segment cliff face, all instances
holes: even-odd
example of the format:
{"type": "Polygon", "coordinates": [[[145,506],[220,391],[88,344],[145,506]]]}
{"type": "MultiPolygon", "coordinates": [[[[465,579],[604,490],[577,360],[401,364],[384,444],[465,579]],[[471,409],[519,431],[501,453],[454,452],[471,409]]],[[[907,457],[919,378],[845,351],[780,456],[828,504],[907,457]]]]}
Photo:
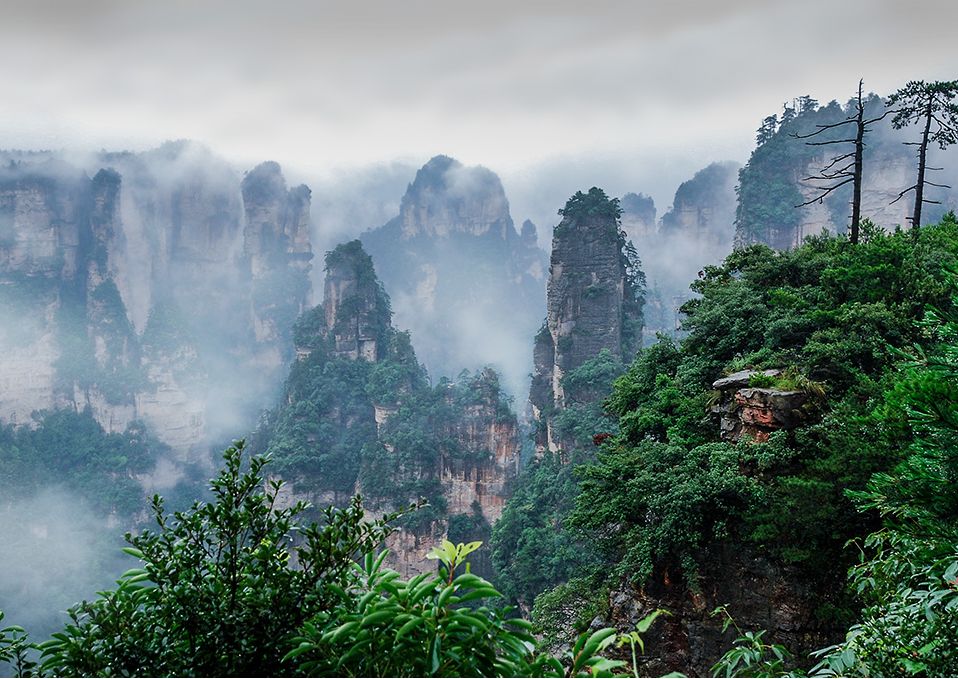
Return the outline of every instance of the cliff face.
{"type": "Polygon", "coordinates": [[[667,572],[661,573],[643,589],[628,587],[613,590],[609,597],[609,616],[604,622],[624,632],[635,628],[636,623],[654,610],[664,607],[671,615],[661,617],[644,636],[645,652],[640,664],[643,676],[662,676],[670,672],[681,672],[689,676],[708,676],[711,667],[723,653],[733,646],[736,635],[734,628],[723,631],[723,618],[711,614],[718,607],[724,605],[742,630],[767,630],[766,643],[781,643],[799,659],[842,636],[844,629],[840,621],[824,619],[816,609],[822,599],[822,582],[811,582],[795,569],[778,566],[761,556],[731,545],[715,545],[710,551],[709,565],[703,573],[701,591],[691,595],[684,583],[672,581],[667,572]]]}
{"type": "Polygon", "coordinates": [[[545,256],[536,243],[536,228],[530,223],[517,234],[502,185],[496,174],[482,167],[466,167],[454,159],[438,155],[420,169],[402,199],[399,215],[385,225],[368,232],[361,237],[393,302],[397,325],[411,330],[418,352],[434,377],[456,375],[463,368],[475,370],[484,365],[495,365],[504,375],[508,386],[514,393],[525,379],[528,341],[535,331],[534,319],[542,315],[545,256]]]}
{"type": "Polygon", "coordinates": [[[490,369],[431,387],[406,334],[392,328],[389,300],[375,276],[371,260],[357,240],[338,247],[327,255],[323,305],[304,314],[295,328],[297,360],[290,374],[285,402],[273,413],[264,445],[273,453],[279,474],[293,481],[290,498],[307,498],[315,504],[344,504],[354,493],[361,493],[370,509],[377,513],[395,510],[425,497],[431,505],[401,519],[401,529],[388,540],[391,564],[407,576],[433,568],[425,554],[444,537],[460,540],[488,539],[489,527],[499,518],[518,469],[520,442],[517,422],[503,398],[497,374],[490,369]]]}
{"type": "Polygon", "coordinates": [[[390,321],[390,313],[388,302],[379,289],[379,284],[371,270],[372,263],[356,240],[342,248],[336,249],[327,259],[326,275],[324,287],[325,331],[332,339],[333,352],[337,356],[354,360],[361,358],[370,362],[376,362],[383,352],[390,321]],[[368,260],[361,265],[357,264],[359,257],[368,260]]]}
{"type": "Polygon", "coordinates": [[[565,407],[575,395],[566,393],[563,377],[606,349],[617,360],[629,362],[637,349],[642,325],[641,300],[637,298],[636,282],[630,280],[629,263],[624,251],[625,241],[619,230],[617,208],[600,189],[593,188],[587,195],[579,193],[567,204],[562,221],[554,228],[549,281],[547,288],[547,318],[535,341],[534,354],[535,369],[530,396],[534,418],[538,421],[536,448],[539,453],[546,450],[557,451],[564,446],[554,432],[553,413],[565,407]],[[572,204],[581,198],[583,205],[579,210],[572,204]]]}
{"type": "Polygon", "coordinates": [[[143,154],[103,154],[95,159],[94,177],[51,154],[5,152],[0,177],[0,315],[5,321],[27,312],[31,321],[19,330],[0,333],[0,344],[10,359],[0,362],[0,422],[29,423],[33,410],[89,407],[107,431],[122,431],[132,420],[141,419],[184,460],[203,455],[208,436],[232,435],[246,427],[241,419],[263,405],[289,356],[291,322],[308,301],[308,190],[304,187],[287,192],[275,163],[268,166],[271,179],[281,185],[284,208],[275,210],[273,195],[241,194],[239,177],[224,163],[191,143],[174,143],[143,154]],[[258,216],[257,229],[246,229],[248,214],[258,216]]]}

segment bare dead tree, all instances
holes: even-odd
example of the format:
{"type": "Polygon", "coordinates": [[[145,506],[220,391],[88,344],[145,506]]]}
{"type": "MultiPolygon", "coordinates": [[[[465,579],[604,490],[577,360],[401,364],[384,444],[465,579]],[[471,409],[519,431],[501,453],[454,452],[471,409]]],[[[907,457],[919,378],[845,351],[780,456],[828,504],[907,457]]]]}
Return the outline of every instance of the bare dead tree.
{"type": "Polygon", "coordinates": [[[849,125],[854,125],[854,137],[821,141],[809,141],[805,143],[810,146],[826,146],[836,144],[853,144],[851,151],[835,156],[820,170],[819,174],[803,178],[807,182],[830,182],[827,186],[815,185],[814,187],[819,193],[796,207],[802,207],[821,201],[828,195],[843,186],[851,183],[853,187],[851,223],[849,231],[851,243],[856,244],[859,240],[863,168],[864,139],[869,126],[881,120],[892,111],[887,111],[879,117],[868,119],[864,118],[865,108],[863,94],[863,79],[860,79],[855,102],[855,113],[841,122],[824,125],[817,125],[817,131],[804,135],[795,134],[794,137],[801,139],[810,139],[829,131],[849,125]]]}
{"type": "Polygon", "coordinates": [[[958,80],[927,83],[923,81],[911,81],[889,97],[886,105],[895,115],[891,123],[895,129],[901,129],[914,123],[924,122],[921,141],[903,143],[918,147],[918,174],[916,183],[902,191],[892,203],[896,202],[909,192],[915,191],[915,199],[912,226],[916,234],[920,224],[923,203],[937,204],[941,202],[924,198],[925,185],[943,188],[952,188],[947,185],[934,183],[926,179],[926,171],[943,169],[927,167],[927,151],[929,142],[936,142],[942,150],[958,141],[958,105],[951,102],[958,94],[958,80]]]}

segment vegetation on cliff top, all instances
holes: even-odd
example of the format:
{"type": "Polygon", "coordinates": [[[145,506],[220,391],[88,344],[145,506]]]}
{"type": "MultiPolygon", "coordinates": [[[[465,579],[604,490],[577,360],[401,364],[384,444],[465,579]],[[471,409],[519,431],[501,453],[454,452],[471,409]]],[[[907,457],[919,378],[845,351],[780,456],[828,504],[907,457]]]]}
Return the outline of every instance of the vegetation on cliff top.
{"type": "MultiPolygon", "coordinates": [[[[497,562],[521,588],[510,593],[528,603],[537,580],[517,565],[548,563],[562,543],[589,547],[590,553],[578,553],[572,579],[610,570],[639,587],[678,578],[694,592],[700,585],[704,566],[720,558],[720,545],[731,543],[793,570],[815,586],[821,622],[854,621],[859,604],[842,593],[845,573],[855,557],[844,545],[879,528],[878,516],[861,512],[846,492],[864,491],[876,474],[888,473],[903,460],[915,434],[896,396],[902,379],[901,351],[930,346],[931,336],[919,322],[928,306],[951,311],[954,284],[945,272],[958,265],[958,221],[950,214],[941,223],[913,234],[865,229],[861,244],[853,248],[845,236],[816,236],[794,250],[777,252],[760,244],[736,251],[720,266],[708,267],[692,287],[702,295],[684,306],[688,336],[679,346],[666,337],[642,352],[623,376],[617,379],[604,407],[618,420],[614,435],[604,440],[595,461],[579,465],[574,509],[562,515],[558,537],[533,543],[497,562]],[[735,370],[792,366],[793,372],[825,384],[829,406],[816,424],[773,435],[767,443],[725,444],[707,410],[711,382],[735,370]]],[[[504,520],[520,509],[510,505],[495,532],[494,543],[508,544],[504,531],[534,534],[537,508],[546,518],[552,514],[548,488],[536,499],[532,484],[522,496],[523,529],[504,520]]],[[[545,620],[562,623],[544,610],[545,620]]]]}

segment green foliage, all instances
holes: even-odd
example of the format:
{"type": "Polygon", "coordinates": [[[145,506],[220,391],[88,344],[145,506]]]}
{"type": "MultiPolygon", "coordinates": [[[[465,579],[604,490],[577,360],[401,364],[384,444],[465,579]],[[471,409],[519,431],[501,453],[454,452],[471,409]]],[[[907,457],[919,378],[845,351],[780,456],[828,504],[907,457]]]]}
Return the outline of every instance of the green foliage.
{"type": "Polygon", "coordinates": [[[761,448],[737,447],[719,443],[705,444],[688,450],[681,446],[647,439],[635,446],[610,445],[600,450],[596,464],[583,466],[580,470],[582,481],[575,508],[569,519],[571,524],[590,531],[597,546],[615,566],[615,573],[642,585],[659,567],[683,574],[694,589],[697,585],[698,571],[695,562],[707,545],[730,538],[731,521],[746,514],[764,495],[759,479],[741,474],[740,469],[746,465],[767,466],[761,448]]]}
{"type": "Polygon", "coordinates": [[[143,423],[133,422],[124,433],[106,433],[93,417],[91,411],[58,410],[35,413],[35,428],[0,428],[0,489],[6,495],[14,497],[30,494],[49,484],[52,479],[86,499],[95,509],[106,514],[115,513],[128,519],[144,508],[146,498],[134,474],[147,472],[168,448],[150,435],[143,423]]]}
{"type": "MultiPolygon", "coordinates": [[[[488,449],[462,444],[460,431],[465,415],[479,405],[493,419],[488,424],[515,422],[495,372],[488,368],[473,375],[464,371],[454,383],[446,380],[431,388],[425,370],[418,362],[408,334],[388,327],[388,299],[375,363],[336,356],[329,340],[324,338],[325,322],[317,309],[305,313],[297,325],[298,346],[310,352],[293,365],[287,383],[287,403],[272,413],[262,436],[279,472],[293,477],[298,488],[349,494],[358,484],[371,507],[386,509],[420,501],[427,503],[420,511],[400,518],[402,527],[425,535],[437,521],[446,518],[446,506],[440,476],[440,458],[465,468],[486,463],[492,454],[488,449]]],[[[348,243],[329,253],[330,266],[370,266],[368,283],[377,285],[368,257],[348,243]]]]}
{"type": "Polygon", "coordinates": [[[679,369],[683,362],[688,365],[688,357],[684,357],[671,338],[659,336],[657,342],[641,351],[626,373],[615,381],[612,392],[604,404],[609,413],[618,418],[618,428],[624,438],[633,444],[649,438],[659,441],[673,441],[693,444],[707,441],[711,427],[705,417],[702,393],[686,388],[679,369]]]}
{"type": "Polygon", "coordinates": [[[602,349],[600,353],[586,361],[581,365],[565,374],[562,379],[562,384],[567,400],[589,403],[606,395],[613,380],[623,373],[624,368],[620,359],[612,354],[608,349],[602,349]]]}
{"type": "Polygon", "coordinates": [[[637,654],[644,650],[642,636],[663,611],[655,611],[624,635],[609,627],[580,635],[560,659],[540,650],[530,623],[513,615],[513,610],[491,604],[502,596],[489,582],[471,572],[466,558],[482,544],[442,542],[427,555],[440,563],[437,573],[424,573],[406,581],[384,566],[387,552],[375,553],[398,514],[369,522],[358,496],[345,509],[326,508],[322,524],[302,525],[303,503],[280,509],[277,500],[283,482],[265,477],[266,457],[253,457],[244,465],[244,443],[239,442],[224,453],[225,466],[211,482],[212,503],[197,502],[187,511],[168,514],[160,496],[152,501],[157,530],[126,537],[130,546],[122,550],[143,564],[122,574],[114,589],[98,592],[98,598],[78,604],[68,611],[71,622],[44,643],[32,644],[21,627],[0,628],[0,662],[10,662],[19,676],[159,676],[608,676],[628,664],[602,655],[614,645],[631,647],[633,675],[638,676],[637,654]],[[41,652],[39,666],[28,658],[28,652],[41,652]]]}
{"type": "Polygon", "coordinates": [[[792,366],[777,374],[767,374],[760,372],[751,375],[748,382],[748,387],[761,388],[770,388],[782,391],[802,391],[818,399],[825,399],[826,389],[823,383],[810,380],[797,369],[792,366]]]}
{"type": "MultiPolygon", "coordinates": [[[[721,266],[711,267],[692,286],[702,296],[684,305],[688,335],[680,346],[665,337],[643,351],[616,383],[604,406],[618,421],[617,434],[603,444],[594,462],[580,465],[574,511],[564,517],[562,531],[594,545],[611,572],[644,586],[650,578],[683,576],[692,590],[717,545],[733,543],[798,569],[791,571],[812,578],[832,607],[829,617],[848,615],[851,603],[838,595],[842,574],[850,561],[843,544],[875,530],[875,517],[858,512],[845,490],[862,490],[875,473],[893,469],[912,435],[892,406],[884,406],[883,394],[896,383],[896,365],[903,347],[928,347],[928,332],[914,325],[928,304],[951,310],[950,291],[942,273],[958,259],[958,224],[948,216],[940,225],[923,229],[916,242],[903,233],[873,233],[852,249],[844,236],[813,238],[794,250],[778,253],[761,244],[734,251],[721,266]],[[729,371],[789,366],[780,376],[760,382],[768,387],[809,392],[819,404],[817,419],[795,431],[773,434],[767,443],[732,445],[718,442],[719,428],[708,412],[711,382],[729,371]]],[[[941,380],[926,379],[938,389],[925,401],[926,410],[948,393],[941,380]]],[[[926,500],[944,507],[954,496],[929,487],[926,500]]],[[[911,481],[903,486],[920,492],[923,483],[911,481]]],[[[511,528],[513,545],[521,533],[511,528]]]]}
{"type": "Polygon", "coordinates": [[[561,216],[572,219],[582,219],[590,217],[597,217],[609,219],[617,224],[622,214],[618,198],[609,198],[603,190],[597,187],[591,187],[587,193],[577,191],[557,213],[561,216]]]}
{"type": "Polygon", "coordinates": [[[514,486],[515,490],[493,529],[492,546],[492,558],[499,585],[505,595],[510,599],[531,607],[537,595],[569,579],[577,572],[595,561],[589,543],[576,539],[566,523],[579,487],[572,466],[563,462],[557,455],[547,454],[535,461],[522,471],[514,486]]]}
{"type": "Polygon", "coordinates": [[[298,645],[285,658],[299,663],[301,671],[311,676],[515,676],[612,676],[611,671],[626,665],[621,661],[610,660],[600,655],[617,641],[641,647],[641,637],[660,612],[643,620],[632,634],[620,635],[610,628],[579,636],[562,661],[538,650],[529,622],[510,616],[511,610],[482,603],[501,596],[491,584],[468,571],[457,572],[465,556],[480,546],[476,543],[455,545],[447,541],[429,553],[441,563],[437,574],[423,574],[404,582],[395,571],[382,568],[385,552],[377,558],[367,555],[362,566],[354,565],[350,582],[337,605],[304,624],[304,633],[293,641],[298,645]]]}
{"type": "Polygon", "coordinates": [[[712,616],[722,614],[724,618],[722,631],[725,632],[730,626],[734,626],[739,635],[734,642],[734,646],[726,652],[711,668],[712,675],[716,677],[778,677],[795,676],[785,670],[791,656],[784,646],[764,642],[765,630],[754,632],[741,630],[729,612],[727,606],[723,605],[713,611],[712,616]]]}
{"type": "Polygon", "coordinates": [[[585,577],[574,577],[542,593],[535,598],[531,616],[535,632],[540,635],[546,646],[550,648],[557,647],[573,635],[584,633],[596,617],[605,617],[608,613],[608,597],[611,584],[603,572],[585,577]]]}
{"type": "MultiPolygon", "coordinates": [[[[757,145],[746,164],[740,171],[737,192],[736,229],[738,237],[745,243],[764,242],[780,248],[794,247],[792,239],[802,217],[801,209],[795,208],[805,201],[795,177],[807,177],[809,167],[820,165],[822,146],[810,146],[798,137],[820,130],[821,126],[837,124],[856,114],[857,99],[850,100],[844,107],[834,101],[823,107],[807,96],[800,99],[795,107],[786,107],[780,120],[776,115],[765,117],[756,136],[757,145]]],[[[847,210],[851,197],[851,184],[831,193],[823,199],[832,221],[839,226],[847,223],[847,210]]],[[[864,100],[865,118],[878,118],[884,111],[884,102],[877,95],[870,95],[864,100]]],[[[877,135],[865,148],[865,164],[882,151],[885,141],[881,135],[877,135]]],[[[816,136],[816,142],[832,142],[848,136],[842,128],[831,128],[816,136]]]]}
{"type": "Polygon", "coordinates": [[[958,106],[950,102],[958,95],[958,81],[940,81],[928,83],[921,81],[911,81],[888,98],[888,106],[894,110],[893,124],[897,129],[925,120],[926,115],[931,115],[936,124],[932,129],[933,135],[930,140],[939,144],[941,149],[956,142],[956,133],[955,126],[958,122],[958,106]]]}
{"type": "MultiPolygon", "coordinates": [[[[886,414],[903,415],[914,436],[906,457],[892,471],[875,473],[864,492],[850,493],[865,511],[877,510],[886,525],[861,542],[860,562],[850,571],[850,582],[865,604],[861,621],[850,629],[844,643],[821,651],[820,672],[853,676],[948,676],[958,672],[958,509],[954,491],[958,474],[958,315],[955,305],[943,310],[928,310],[921,326],[934,343],[928,348],[917,346],[908,354],[893,386],[886,393],[886,414]]],[[[958,279],[953,272],[946,277],[953,286],[958,279]]]]}
{"type": "MultiPolygon", "coordinates": [[[[9,664],[17,677],[25,677],[32,676],[36,667],[35,661],[31,660],[31,652],[36,649],[35,645],[29,641],[26,631],[21,627],[16,625],[0,628],[0,667],[9,664]]],[[[4,618],[4,613],[0,609],[0,624],[4,618]]]]}
{"type": "Polygon", "coordinates": [[[354,556],[372,551],[390,531],[384,521],[366,521],[358,497],[347,509],[326,509],[323,525],[302,526],[296,521],[306,507],[301,503],[282,510],[275,505],[281,482],[263,480],[264,457],[251,458],[247,472],[242,470],[243,445],[241,441],[224,453],[225,467],[211,483],[214,503],[197,503],[188,511],[167,515],[162,498],[154,498],[153,511],[158,530],[126,537],[131,546],[125,550],[144,564],[123,574],[115,589],[99,593],[99,599],[74,606],[69,612],[71,624],[43,645],[42,671],[54,675],[198,676],[283,675],[293,668],[284,656],[295,647],[292,638],[309,618],[328,608],[348,582],[354,556]]]}

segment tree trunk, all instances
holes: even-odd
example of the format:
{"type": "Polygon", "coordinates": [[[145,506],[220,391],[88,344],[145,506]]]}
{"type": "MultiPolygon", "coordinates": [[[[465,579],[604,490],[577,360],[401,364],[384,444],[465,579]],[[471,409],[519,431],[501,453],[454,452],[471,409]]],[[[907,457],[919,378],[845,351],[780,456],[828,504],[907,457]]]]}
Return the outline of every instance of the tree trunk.
{"type": "Polygon", "coordinates": [[[925,181],[924,177],[926,169],[926,155],[931,122],[932,120],[932,97],[929,95],[926,111],[926,122],[919,150],[919,154],[918,177],[916,185],[916,192],[914,210],[914,215],[912,221],[912,227],[917,238],[917,231],[920,225],[920,221],[923,199],[923,189],[925,181]]]}
{"type": "Polygon", "coordinates": [[[865,134],[864,109],[862,98],[862,81],[860,81],[858,93],[856,126],[857,130],[855,145],[853,191],[851,224],[850,243],[858,244],[861,213],[861,197],[862,189],[864,134],[865,134]]]}

